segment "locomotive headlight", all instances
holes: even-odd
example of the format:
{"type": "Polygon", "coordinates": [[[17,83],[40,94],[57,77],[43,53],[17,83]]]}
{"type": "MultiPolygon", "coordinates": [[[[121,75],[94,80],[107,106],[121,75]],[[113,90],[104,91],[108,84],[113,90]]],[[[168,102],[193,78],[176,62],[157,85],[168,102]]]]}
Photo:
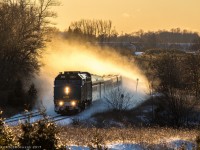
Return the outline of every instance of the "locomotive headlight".
{"type": "Polygon", "coordinates": [[[65,93],[68,95],[70,91],[70,88],[69,87],[65,87],[65,93]]]}
{"type": "Polygon", "coordinates": [[[71,101],[71,106],[76,106],[76,101],[71,101]]]}
{"type": "Polygon", "coordinates": [[[59,101],[58,105],[59,103],[59,106],[63,106],[64,104],[64,102],[63,101],[59,101]]]}

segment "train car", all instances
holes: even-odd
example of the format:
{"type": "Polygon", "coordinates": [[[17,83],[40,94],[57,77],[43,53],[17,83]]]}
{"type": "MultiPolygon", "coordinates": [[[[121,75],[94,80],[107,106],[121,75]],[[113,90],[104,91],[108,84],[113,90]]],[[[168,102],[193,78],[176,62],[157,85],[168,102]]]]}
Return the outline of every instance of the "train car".
{"type": "Polygon", "coordinates": [[[91,74],[87,72],[73,71],[69,71],[67,72],[61,73],[55,78],[54,85],[54,98],[55,112],[62,114],[74,111],[80,112],[80,111],[85,109],[86,105],[91,105],[92,101],[97,99],[101,99],[101,97],[105,92],[108,89],[112,87],[120,86],[121,85],[121,81],[122,79],[120,75],[116,75],[100,76],[91,74]]]}

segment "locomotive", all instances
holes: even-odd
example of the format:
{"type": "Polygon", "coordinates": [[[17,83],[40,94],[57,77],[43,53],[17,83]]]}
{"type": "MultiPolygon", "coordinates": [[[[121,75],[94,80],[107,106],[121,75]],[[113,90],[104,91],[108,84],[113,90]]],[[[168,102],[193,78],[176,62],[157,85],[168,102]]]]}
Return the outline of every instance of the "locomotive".
{"type": "Polygon", "coordinates": [[[121,85],[122,79],[123,78],[119,75],[112,75],[100,76],[91,74],[87,72],[73,71],[65,71],[64,73],[60,72],[55,79],[54,84],[54,98],[55,112],[59,113],[60,114],[64,114],[73,111],[80,112],[80,111],[85,109],[86,106],[91,105],[94,100],[100,99],[107,89],[113,88],[121,85]]]}

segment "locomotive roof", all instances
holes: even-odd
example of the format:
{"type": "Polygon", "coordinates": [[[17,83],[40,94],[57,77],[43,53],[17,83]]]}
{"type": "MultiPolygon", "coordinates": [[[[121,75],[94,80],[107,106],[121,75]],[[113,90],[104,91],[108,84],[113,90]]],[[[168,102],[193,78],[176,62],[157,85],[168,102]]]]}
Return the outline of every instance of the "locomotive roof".
{"type": "Polygon", "coordinates": [[[112,74],[108,75],[104,75],[103,78],[104,82],[105,81],[109,80],[113,78],[120,77],[120,75],[115,75],[112,74]]]}
{"type": "Polygon", "coordinates": [[[103,78],[100,76],[96,75],[92,75],[92,82],[99,81],[103,81],[103,78]]]}
{"type": "Polygon", "coordinates": [[[67,71],[66,73],[66,70],[64,73],[60,72],[59,74],[55,79],[55,80],[59,80],[72,79],[87,79],[91,78],[91,77],[90,73],[86,72],[74,71],[67,71]]]}
{"type": "Polygon", "coordinates": [[[116,78],[116,76],[120,77],[120,75],[113,75],[113,74],[101,76],[96,75],[88,73],[88,72],[72,71],[65,71],[64,73],[60,72],[60,74],[54,79],[57,80],[70,80],[68,79],[75,80],[83,80],[92,81],[94,83],[102,82],[110,80],[113,78],[116,78]]]}

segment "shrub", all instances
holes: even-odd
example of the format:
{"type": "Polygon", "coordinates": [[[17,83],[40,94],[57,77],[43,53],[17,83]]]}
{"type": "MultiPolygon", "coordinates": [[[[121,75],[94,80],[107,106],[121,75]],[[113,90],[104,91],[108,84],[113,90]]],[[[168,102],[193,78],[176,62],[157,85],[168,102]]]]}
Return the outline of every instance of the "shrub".
{"type": "Polygon", "coordinates": [[[35,125],[36,126],[36,130],[33,135],[34,137],[34,145],[40,146],[43,148],[41,149],[54,150],[58,148],[58,140],[59,140],[57,136],[58,131],[57,130],[56,125],[54,123],[50,122],[46,119],[38,121],[35,125]]]}
{"type": "Polygon", "coordinates": [[[113,110],[121,111],[126,110],[129,108],[130,108],[131,104],[131,100],[133,96],[128,92],[125,90],[121,88],[114,88],[116,89],[109,90],[107,94],[106,92],[105,98],[104,96],[106,103],[107,103],[109,108],[113,110]]]}
{"type": "MultiPolygon", "coordinates": [[[[14,146],[16,144],[15,142],[15,138],[13,134],[11,129],[7,126],[5,125],[4,120],[0,115],[0,146],[14,146]]],[[[1,116],[2,112],[2,110],[0,113],[1,116]]],[[[2,147],[0,148],[4,149],[2,147]]]]}
{"type": "Polygon", "coordinates": [[[200,136],[199,134],[196,138],[196,142],[197,144],[196,149],[199,150],[200,150],[200,136]]]}
{"type": "Polygon", "coordinates": [[[157,107],[155,111],[156,118],[154,119],[157,119],[158,123],[167,124],[175,126],[185,125],[186,123],[188,126],[189,120],[193,119],[193,121],[196,121],[192,118],[191,117],[195,110],[195,107],[200,104],[199,103],[197,99],[188,92],[186,90],[182,91],[180,90],[174,89],[164,95],[165,96],[160,97],[160,101],[157,103],[157,107]]]}
{"type": "Polygon", "coordinates": [[[19,142],[21,146],[37,146],[41,148],[42,149],[53,150],[58,149],[58,144],[59,140],[57,136],[58,132],[57,126],[52,122],[45,116],[44,117],[44,118],[40,120],[35,123],[31,124],[30,121],[26,121],[25,123],[21,124],[22,134],[19,138],[19,142]]]}
{"type": "Polygon", "coordinates": [[[104,138],[103,134],[96,128],[94,132],[91,136],[92,138],[89,144],[88,143],[88,147],[92,150],[105,150],[109,149],[105,147],[104,138]]]}
{"type": "Polygon", "coordinates": [[[29,123],[31,122],[26,121],[25,123],[21,124],[22,133],[18,140],[19,140],[20,147],[21,146],[34,146],[34,136],[33,134],[35,129],[33,128],[35,128],[34,124],[29,123]]]}
{"type": "Polygon", "coordinates": [[[72,125],[75,126],[81,126],[81,120],[78,118],[72,118],[72,125]]]}

